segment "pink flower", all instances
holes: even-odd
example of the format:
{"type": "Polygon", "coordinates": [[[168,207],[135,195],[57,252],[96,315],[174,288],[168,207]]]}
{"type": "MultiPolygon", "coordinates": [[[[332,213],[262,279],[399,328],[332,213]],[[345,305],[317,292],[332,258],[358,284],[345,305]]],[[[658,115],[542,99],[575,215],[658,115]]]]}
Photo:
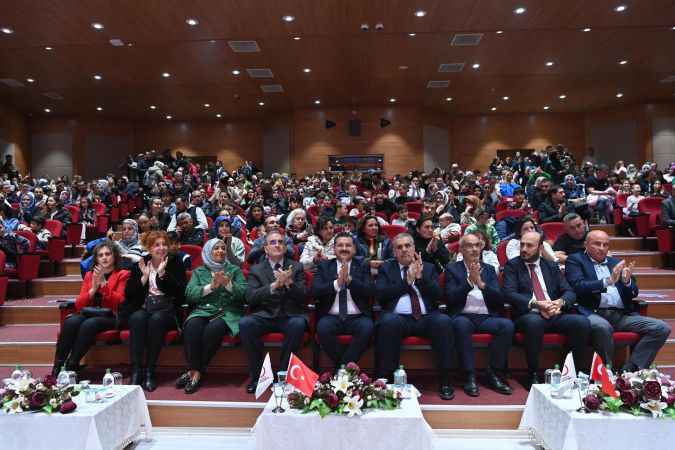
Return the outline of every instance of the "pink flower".
{"type": "Polygon", "coordinates": [[[349,362],[346,366],[346,369],[358,373],[360,372],[360,368],[357,364],[353,362],[349,362]]]}
{"type": "Polygon", "coordinates": [[[63,414],[67,414],[73,412],[77,407],[77,406],[72,400],[68,400],[62,404],[60,408],[60,412],[63,414]]]}
{"type": "Polygon", "coordinates": [[[620,396],[625,406],[630,407],[634,406],[638,404],[638,395],[637,391],[628,389],[630,390],[625,390],[621,391],[620,396]]]}
{"type": "Polygon", "coordinates": [[[329,393],[326,399],[326,402],[331,409],[332,409],[336,408],[339,402],[339,398],[336,394],[331,392],[332,393],[329,393]]]}
{"type": "Polygon", "coordinates": [[[647,400],[660,400],[662,391],[661,386],[658,381],[650,380],[652,381],[645,381],[643,385],[643,391],[644,395],[647,400]]]}
{"type": "Polygon", "coordinates": [[[320,375],[319,380],[320,383],[325,384],[329,383],[331,380],[332,376],[331,372],[325,371],[320,375]]]}
{"type": "Polygon", "coordinates": [[[598,397],[593,394],[589,394],[583,399],[584,405],[589,411],[596,411],[599,409],[600,405],[600,401],[598,397]]]}
{"type": "Polygon", "coordinates": [[[675,394],[669,394],[666,399],[666,401],[669,407],[671,407],[675,406],[675,394]]]}
{"type": "Polygon", "coordinates": [[[362,372],[359,376],[359,377],[364,384],[370,384],[371,382],[371,380],[369,376],[364,372],[362,372]]]}
{"type": "Polygon", "coordinates": [[[386,384],[383,380],[379,379],[378,379],[373,384],[375,388],[382,389],[386,388],[386,384]]]}
{"type": "Polygon", "coordinates": [[[31,410],[39,410],[46,404],[47,400],[46,396],[41,392],[35,392],[30,396],[29,401],[29,406],[31,410]]]}
{"type": "Polygon", "coordinates": [[[56,385],[56,378],[50,374],[48,375],[46,375],[43,379],[43,384],[46,386],[44,387],[50,388],[56,385]]]}
{"type": "Polygon", "coordinates": [[[625,391],[631,389],[631,385],[629,381],[621,377],[618,377],[616,381],[616,389],[620,391],[625,391]]]}

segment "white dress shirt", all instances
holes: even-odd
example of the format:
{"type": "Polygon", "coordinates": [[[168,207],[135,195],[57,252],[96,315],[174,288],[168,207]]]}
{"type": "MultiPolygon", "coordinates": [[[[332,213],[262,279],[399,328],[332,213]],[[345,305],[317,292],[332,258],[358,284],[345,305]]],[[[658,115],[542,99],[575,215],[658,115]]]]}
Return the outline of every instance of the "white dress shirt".
{"type": "MultiPolygon", "coordinates": [[[[551,300],[547,288],[540,266],[541,257],[534,262],[530,263],[524,262],[528,271],[528,274],[531,274],[529,264],[535,264],[535,274],[537,275],[540,284],[544,293],[545,300],[551,300]]],[[[532,300],[535,300],[534,288],[533,290],[532,300]]]]}
{"type": "MultiPolygon", "coordinates": [[[[347,315],[354,315],[361,314],[361,311],[355,303],[351,295],[350,289],[346,287],[347,293],[347,315]]],[[[329,315],[339,315],[339,295],[340,287],[336,279],[333,284],[336,293],[333,305],[329,311],[329,315]]],[[[341,261],[337,261],[337,273],[339,274],[343,264],[341,261]]],[[[347,264],[347,270],[349,274],[351,266],[351,260],[347,264]]]]}
{"type": "Polygon", "coordinates": [[[465,265],[467,276],[467,281],[472,288],[467,295],[465,306],[461,313],[470,314],[482,314],[486,315],[489,314],[488,308],[487,308],[482,291],[478,287],[471,282],[468,275],[469,273],[469,268],[465,265]]]}
{"type": "Polygon", "coordinates": [[[608,284],[608,280],[611,276],[611,273],[607,264],[607,259],[599,263],[590,257],[590,259],[594,266],[595,272],[598,280],[602,280],[607,292],[601,293],[601,298],[599,308],[623,308],[623,303],[619,292],[616,286],[608,284]]]}
{"type": "MultiPolygon", "coordinates": [[[[402,296],[401,296],[397,302],[395,309],[395,312],[399,314],[412,314],[411,298],[409,294],[406,293],[402,296]]],[[[417,287],[413,283],[412,287],[417,295],[420,305],[421,314],[424,315],[426,314],[426,309],[420,292],[417,287]]],[[[403,271],[405,267],[399,264],[399,268],[401,277],[403,282],[407,284],[407,281],[403,271]]]]}

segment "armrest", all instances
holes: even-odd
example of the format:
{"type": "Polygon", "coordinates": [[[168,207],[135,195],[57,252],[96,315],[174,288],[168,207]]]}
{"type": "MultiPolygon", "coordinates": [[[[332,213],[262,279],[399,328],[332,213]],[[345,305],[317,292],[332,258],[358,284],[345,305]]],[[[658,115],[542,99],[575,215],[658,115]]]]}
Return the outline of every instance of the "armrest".
{"type": "Polygon", "coordinates": [[[637,308],[640,315],[647,316],[648,307],[648,303],[647,302],[643,300],[639,300],[638,302],[637,300],[637,308]]]}

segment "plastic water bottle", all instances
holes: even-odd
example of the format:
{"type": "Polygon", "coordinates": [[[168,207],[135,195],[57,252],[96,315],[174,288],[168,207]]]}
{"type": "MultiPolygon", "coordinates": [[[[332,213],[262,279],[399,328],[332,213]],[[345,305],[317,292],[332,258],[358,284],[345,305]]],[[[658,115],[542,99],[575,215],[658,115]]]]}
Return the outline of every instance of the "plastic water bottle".
{"type": "Polygon", "coordinates": [[[106,368],[106,373],[103,378],[102,383],[103,387],[106,392],[111,391],[115,381],[110,368],[108,368],[107,370],[106,368]]]}
{"type": "Polygon", "coordinates": [[[550,368],[545,370],[545,376],[544,380],[545,384],[551,384],[551,374],[553,370],[553,369],[550,368]]]}
{"type": "Polygon", "coordinates": [[[20,365],[17,364],[14,371],[12,373],[10,378],[12,379],[10,380],[16,381],[20,380],[23,376],[23,371],[20,365]]]}
{"type": "Polygon", "coordinates": [[[407,375],[404,369],[404,365],[400,365],[398,369],[394,372],[394,384],[396,388],[401,389],[405,388],[407,384],[407,375]]]}
{"type": "Polygon", "coordinates": [[[337,373],[337,377],[340,378],[347,375],[347,372],[344,364],[340,366],[337,373]]]}
{"type": "Polygon", "coordinates": [[[69,385],[70,381],[70,375],[66,369],[64,364],[58,374],[57,379],[57,386],[61,387],[65,387],[69,385]]]}
{"type": "Polygon", "coordinates": [[[552,396],[558,395],[557,394],[558,390],[560,386],[561,380],[561,372],[559,369],[559,365],[556,364],[551,372],[551,378],[550,382],[551,386],[551,392],[552,396]]]}

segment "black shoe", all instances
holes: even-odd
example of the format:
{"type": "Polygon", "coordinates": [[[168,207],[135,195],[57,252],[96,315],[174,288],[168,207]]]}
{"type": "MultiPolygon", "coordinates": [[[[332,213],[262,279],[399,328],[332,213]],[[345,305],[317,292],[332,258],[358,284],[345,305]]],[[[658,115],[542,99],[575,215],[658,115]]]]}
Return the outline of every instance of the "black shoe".
{"type": "Polygon", "coordinates": [[[463,387],[465,393],[472,397],[479,397],[479,387],[476,381],[475,373],[472,373],[467,376],[467,380],[463,387]]]}
{"type": "Polygon", "coordinates": [[[176,380],[175,385],[176,389],[182,389],[186,387],[187,385],[191,380],[191,378],[188,372],[186,372],[183,374],[176,380]]]}
{"type": "Polygon", "coordinates": [[[440,386],[439,391],[439,397],[443,400],[449,401],[450,400],[454,399],[455,396],[453,388],[449,385],[445,384],[440,386]]]}
{"type": "Polygon", "coordinates": [[[184,392],[187,394],[191,394],[196,392],[199,390],[201,383],[201,376],[196,379],[197,380],[190,379],[184,388],[184,392]]]}
{"type": "Polygon", "coordinates": [[[256,381],[251,381],[246,387],[246,392],[250,394],[251,394],[255,393],[257,386],[258,382],[256,381]]]}
{"type": "Polygon", "coordinates": [[[528,378],[525,383],[524,386],[528,391],[530,390],[533,384],[540,384],[540,381],[538,377],[536,372],[532,372],[528,373],[528,378]]]}
{"type": "Polygon", "coordinates": [[[147,369],[145,375],[145,382],[143,383],[143,387],[146,391],[151,392],[153,392],[157,387],[157,383],[155,377],[155,373],[154,369],[147,369]]]}
{"type": "Polygon", "coordinates": [[[487,375],[488,384],[490,388],[501,394],[506,395],[511,395],[512,391],[510,387],[506,382],[501,380],[495,372],[491,370],[488,370],[487,375]]]}
{"type": "Polygon", "coordinates": [[[132,369],[132,371],[130,381],[130,385],[136,385],[141,386],[143,383],[143,372],[142,368],[135,366],[132,369]]]}

